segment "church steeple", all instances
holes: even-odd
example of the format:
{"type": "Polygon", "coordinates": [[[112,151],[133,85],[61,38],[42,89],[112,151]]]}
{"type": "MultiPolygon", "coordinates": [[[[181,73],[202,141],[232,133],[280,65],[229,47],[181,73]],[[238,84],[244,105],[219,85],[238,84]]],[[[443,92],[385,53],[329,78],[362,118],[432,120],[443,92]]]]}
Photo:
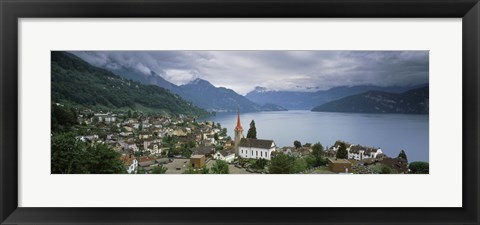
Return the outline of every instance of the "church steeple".
{"type": "Polygon", "coordinates": [[[235,131],[243,131],[243,129],[241,125],[240,118],[240,114],[238,110],[237,122],[237,126],[235,127],[235,131]]]}
{"type": "Polygon", "coordinates": [[[237,155],[239,155],[238,146],[242,138],[244,138],[243,133],[243,129],[241,125],[240,118],[240,114],[238,109],[237,118],[237,124],[235,128],[234,127],[235,135],[234,139],[235,145],[235,151],[237,155]]]}

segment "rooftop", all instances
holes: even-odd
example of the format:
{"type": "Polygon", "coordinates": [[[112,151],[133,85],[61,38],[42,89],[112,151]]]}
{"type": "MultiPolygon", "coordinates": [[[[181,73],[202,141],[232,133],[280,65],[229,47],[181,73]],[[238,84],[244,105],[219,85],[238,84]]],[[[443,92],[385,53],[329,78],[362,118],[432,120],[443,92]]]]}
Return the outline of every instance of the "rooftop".
{"type": "Polygon", "coordinates": [[[339,164],[351,164],[351,162],[346,159],[333,159],[329,158],[328,160],[330,163],[339,164]]]}
{"type": "Polygon", "coordinates": [[[204,155],[193,155],[189,158],[194,158],[199,159],[205,157],[204,155]]]}
{"type": "Polygon", "coordinates": [[[269,149],[274,146],[274,144],[273,140],[256,139],[246,138],[242,138],[239,144],[240,147],[253,147],[258,148],[269,149]]]}

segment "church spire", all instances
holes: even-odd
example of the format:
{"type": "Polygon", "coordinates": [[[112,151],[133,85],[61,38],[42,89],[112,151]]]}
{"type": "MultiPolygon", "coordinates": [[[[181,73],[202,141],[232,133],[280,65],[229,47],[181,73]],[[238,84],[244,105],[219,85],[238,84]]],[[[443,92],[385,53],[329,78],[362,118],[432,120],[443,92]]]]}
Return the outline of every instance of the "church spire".
{"type": "Polygon", "coordinates": [[[236,130],[242,130],[243,132],[243,129],[241,125],[240,118],[240,114],[238,109],[237,124],[237,125],[235,129],[236,130]]]}
{"type": "Polygon", "coordinates": [[[238,147],[240,142],[243,137],[244,139],[243,133],[243,129],[241,125],[240,118],[240,113],[238,109],[237,124],[238,125],[234,128],[235,134],[234,140],[235,146],[234,144],[235,152],[238,156],[239,154],[239,147],[238,147]]]}

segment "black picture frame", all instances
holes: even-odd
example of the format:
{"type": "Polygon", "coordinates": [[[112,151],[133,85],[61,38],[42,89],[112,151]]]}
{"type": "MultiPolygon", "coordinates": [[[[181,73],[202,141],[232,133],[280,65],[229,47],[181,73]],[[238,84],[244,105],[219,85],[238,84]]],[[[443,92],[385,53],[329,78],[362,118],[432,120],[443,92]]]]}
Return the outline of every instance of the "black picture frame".
{"type": "Polygon", "coordinates": [[[96,0],[0,0],[1,25],[0,80],[1,85],[0,98],[1,111],[0,120],[0,224],[245,224],[479,224],[479,129],[478,115],[479,111],[480,35],[480,5],[478,0],[255,0],[122,0],[116,1],[96,0]],[[75,18],[77,17],[99,18],[148,17],[211,17],[216,18],[247,17],[251,18],[282,17],[310,17],[413,18],[462,18],[463,72],[462,78],[463,128],[463,149],[450,149],[463,152],[463,207],[459,208],[30,208],[18,207],[18,158],[17,153],[18,141],[18,22],[18,18],[75,18]],[[375,216],[371,215],[373,209],[375,216]]]}

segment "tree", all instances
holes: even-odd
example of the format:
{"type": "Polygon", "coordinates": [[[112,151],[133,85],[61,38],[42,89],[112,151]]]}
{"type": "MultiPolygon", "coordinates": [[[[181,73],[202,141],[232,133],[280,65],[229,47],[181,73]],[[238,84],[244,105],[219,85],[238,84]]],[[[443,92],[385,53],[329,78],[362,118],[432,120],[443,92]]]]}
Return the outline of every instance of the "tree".
{"type": "Polygon", "coordinates": [[[132,113],[131,110],[128,110],[127,116],[129,117],[127,118],[131,118],[132,117],[132,113]]]}
{"type": "Polygon", "coordinates": [[[321,166],[326,164],[326,161],[323,156],[324,154],[324,148],[321,144],[321,143],[318,142],[312,146],[312,153],[310,154],[312,157],[307,159],[310,159],[310,161],[307,160],[308,163],[313,167],[321,166]]]}
{"type": "Polygon", "coordinates": [[[348,157],[348,151],[346,149],[346,145],[344,143],[340,143],[339,147],[336,154],[336,157],[340,159],[347,159],[348,157]]]}
{"type": "Polygon", "coordinates": [[[293,143],[296,149],[300,148],[302,146],[300,141],[296,140],[295,139],[294,143],[293,143]]]}
{"type": "Polygon", "coordinates": [[[201,169],[197,170],[192,167],[190,167],[182,173],[187,174],[209,174],[209,169],[205,166],[204,165],[201,169]]]}
{"type": "Polygon", "coordinates": [[[202,174],[209,174],[209,169],[205,166],[204,166],[198,171],[202,174]]]}
{"type": "Polygon", "coordinates": [[[52,173],[57,174],[110,174],[127,173],[123,163],[120,159],[120,155],[112,149],[106,145],[97,143],[91,144],[79,141],[74,138],[73,134],[67,133],[63,134],[57,134],[52,136],[51,145],[51,169],[52,173]]]}
{"type": "Polygon", "coordinates": [[[252,120],[250,124],[250,127],[247,134],[247,138],[257,139],[257,134],[254,120],[252,120]]]}
{"type": "Polygon", "coordinates": [[[220,132],[220,136],[227,136],[227,128],[222,128],[220,132]]]}
{"type": "Polygon", "coordinates": [[[190,149],[184,148],[183,148],[181,152],[181,155],[186,158],[190,158],[191,154],[192,156],[192,151],[188,150],[190,149]]]}
{"type": "Polygon", "coordinates": [[[214,136],[214,140],[217,141],[219,140],[219,137],[218,133],[215,133],[214,136]]]}
{"type": "Polygon", "coordinates": [[[154,174],[165,174],[167,170],[168,169],[162,166],[164,165],[159,165],[161,166],[157,166],[153,168],[151,173],[154,174]]]}
{"type": "Polygon", "coordinates": [[[194,168],[190,166],[182,173],[185,174],[197,174],[197,173],[194,169],[194,168]]]}
{"type": "Polygon", "coordinates": [[[229,174],[229,169],[228,165],[225,161],[221,160],[216,160],[216,161],[211,168],[211,172],[214,174],[229,174]]]}
{"type": "Polygon", "coordinates": [[[189,140],[191,141],[188,141],[186,145],[188,149],[189,148],[193,148],[196,147],[196,142],[193,140],[189,140]]]}
{"type": "Polygon", "coordinates": [[[87,166],[88,173],[97,174],[113,174],[126,173],[126,170],[124,164],[120,159],[120,154],[116,152],[105,144],[95,143],[97,144],[89,145],[86,150],[87,154],[85,157],[85,163],[87,166]]]}
{"type": "Polygon", "coordinates": [[[391,169],[388,167],[384,165],[384,166],[381,167],[380,174],[390,174],[391,173],[391,169]]]}
{"type": "Polygon", "coordinates": [[[305,158],[299,157],[300,158],[296,158],[294,163],[293,170],[294,173],[299,173],[304,171],[308,169],[308,164],[305,158]]]}
{"type": "Polygon", "coordinates": [[[265,159],[261,158],[256,160],[255,160],[251,166],[252,169],[259,170],[263,170],[267,164],[269,162],[265,159]]]}
{"type": "Polygon", "coordinates": [[[413,162],[409,164],[409,168],[411,173],[418,174],[428,174],[429,172],[429,164],[428,162],[416,161],[418,162],[413,162]]]}
{"type": "Polygon", "coordinates": [[[167,155],[168,158],[173,158],[175,156],[180,154],[182,152],[179,152],[174,146],[170,148],[169,149],[167,155]]]}
{"type": "Polygon", "coordinates": [[[51,145],[51,174],[63,174],[80,173],[84,173],[88,170],[83,166],[83,159],[80,157],[83,155],[84,143],[76,140],[73,135],[69,133],[63,134],[56,134],[52,136],[51,145]]]}
{"type": "Polygon", "coordinates": [[[137,174],[145,174],[146,172],[144,168],[142,167],[138,167],[137,172],[137,174]]]}
{"type": "Polygon", "coordinates": [[[287,174],[294,173],[294,168],[295,158],[292,156],[287,155],[281,152],[280,152],[276,154],[275,154],[271,160],[269,168],[269,173],[274,174],[287,174]]]}
{"type": "Polygon", "coordinates": [[[77,114],[75,110],[75,109],[67,107],[68,106],[60,106],[56,104],[52,104],[51,121],[51,126],[52,132],[63,131],[68,131],[73,125],[77,124],[77,114]]]}
{"type": "Polygon", "coordinates": [[[370,167],[372,171],[373,171],[379,174],[390,174],[392,173],[392,169],[389,167],[383,164],[379,163],[378,163],[375,165],[370,167]]]}
{"type": "Polygon", "coordinates": [[[408,162],[407,156],[404,150],[402,149],[399,154],[398,157],[398,158],[402,158],[406,160],[408,162]]]}

